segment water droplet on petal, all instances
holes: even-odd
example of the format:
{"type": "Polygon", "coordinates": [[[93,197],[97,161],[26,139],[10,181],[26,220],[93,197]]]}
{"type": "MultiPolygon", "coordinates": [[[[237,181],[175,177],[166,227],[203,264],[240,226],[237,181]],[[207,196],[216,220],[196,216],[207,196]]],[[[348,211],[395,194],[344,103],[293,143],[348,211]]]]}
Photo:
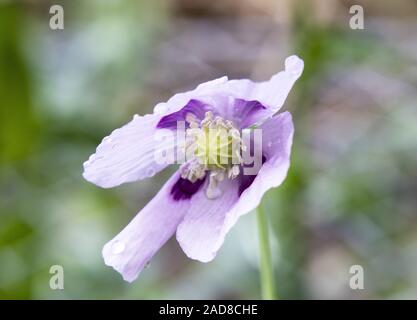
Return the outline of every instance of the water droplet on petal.
{"type": "Polygon", "coordinates": [[[125,244],[122,242],[118,240],[116,240],[112,245],[111,249],[113,254],[117,254],[115,255],[122,253],[125,249],[125,244]]]}
{"type": "Polygon", "coordinates": [[[137,114],[136,113],[133,117],[134,121],[135,120],[139,119],[139,115],[137,114]]]}
{"type": "Polygon", "coordinates": [[[107,144],[112,142],[112,140],[109,136],[105,136],[107,137],[103,138],[103,142],[102,140],[103,143],[107,143],[107,144]]]}
{"type": "Polygon", "coordinates": [[[156,172],[154,168],[150,167],[151,168],[148,168],[146,172],[148,177],[150,177],[154,176],[156,172]]]}
{"type": "Polygon", "coordinates": [[[292,55],[285,60],[285,67],[286,71],[290,72],[291,74],[295,76],[299,76],[302,72],[304,67],[304,63],[298,56],[294,55],[292,55]]]}
{"type": "Polygon", "coordinates": [[[168,109],[167,105],[164,103],[161,103],[157,104],[154,108],[154,113],[160,114],[164,114],[168,109]]]}

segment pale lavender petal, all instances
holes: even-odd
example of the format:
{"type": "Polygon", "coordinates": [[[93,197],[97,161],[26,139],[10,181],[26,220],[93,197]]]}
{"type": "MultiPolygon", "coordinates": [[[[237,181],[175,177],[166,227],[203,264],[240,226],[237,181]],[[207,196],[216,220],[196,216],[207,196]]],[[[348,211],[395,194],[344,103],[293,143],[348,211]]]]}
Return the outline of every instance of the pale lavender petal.
{"type": "MultiPolygon", "coordinates": [[[[104,138],[102,142],[97,148],[96,153],[92,155],[84,164],[83,178],[101,187],[106,188],[117,186],[123,183],[139,180],[152,176],[166,167],[169,163],[158,161],[154,158],[158,150],[164,150],[167,152],[174,152],[176,144],[175,137],[172,139],[157,139],[155,133],[159,130],[164,130],[165,126],[157,127],[161,120],[167,116],[188,107],[201,118],[202,112],[208,111],[208,105],[194,98],[204,96],[211,93],[213,87],[221,84],[227,82],[227,76],[198,85],[196,89],[183,93],[176,94],[166,102],[158,103],[154,109],[154,114],[142,116],[135,116],[132,121],[120,128],[113,131],[109,136],[104,138]]],[[[178,120],[182,120],[181,116],[178,120]]]]}
{"type": "Polygon", "coordinates": [[[285,59],[285,70],[280,72],[275,75],[268,81],[260,83],[255,87],[252,94],[253,98],[248,100],[256,100],[260,102],[264,105],[272,109],[276,112],[282,107],[292,87],[296,81],[302,74],[304,67],[304,62],[298,56],[294,55],[285,59]]]}
{"type": "Polygon", "coordinates": [[[176,235],[178,241],[185,254],[190,258],[205,262],[211,261],[215,256],[223,241],[222,226],[224,225],[227,212],[235,205],[239,198],[237,193],[238,187],[238,181],[224,180],[219,185],[222,191],[222,195],[218,198],[214,199],[208,199],[205,192],[206,185],[196,194],[191,198],[190,205],[183,221],[179,224],[176,235]]]}
{"type": "MultiPolygon", "coordinates": [[[[176,199],[175,198],[179,191],[177,185],[181,179],[177,171],[166,183],[159,192],[136,216],[117,236],[105,245],[102,252],[104,259],[106,265],[111,266],[122,275],[125,280],[131,282],[136,279],[141,271],[160,248],[174,233],[178,225],[182,220],[185,213],[188,209],[190,205],[190,200],[186,198],[176,199]]],[[[188,186],[183,190],[189,194],[198,191],[201,185],[201,183],[197,188],[188,186]]]]}
{"type": "Polygon", "coordinates": [[[248,101],[257,101],[271,110],[272,114],[276,113],[283,105],[292,87],[296,81],[301,76],[304,66],[304,62],[298,56],[294,55],[289,57],[285,61],[285,69],[271,77],[270,80],[262,82],[253,82],[250,80],[232,80],[224,84],[223,85],[224,89],[229,95],[248,101]]]}
{"type": "Polygon", "coordinates": [[[203,83],[197,86],[195,89],[181,93],[176,94],[170,98],[167,102],[162,102],[157,104],[154,109],[154,113],[157,114],[166,115],[174,113],[178,111],[188,104],[192,100],[198,100],[204,103],[211,105],[211,97],[214,92],[215,88],[227,83],[228,80],[226,76],[220,78],[203,83]]]}
{"type": "Polygon", "coordinates": [[[104,138],[94,154],[84,164],[83,178],[103,188],[108,188],[116,186],[126,182],[130,182],[146,178],[152,176],[163,169],[169,164],[158,160],[155,156],[158,150],[174,151],[175,145],[174,134],[171,139],[169,135],[164,139],[158,139],[155,134],[158,129],[156,127],[161,118],[161,115],[146,115],[142,117],[136,115],[132,121],[120,128],[113,131],[109,136],[104,138]]]}
{"type": "MultiPolygon", "coordinates": [[[[216,103],[215,107],[220,108],[220,112],[227,112],[231,105],[230,98],[239,99],[247,101],[256,101],[269,109],[271,115],[277,112],[283,105],[292,87],[296,81],[301,76],[304,66],[303,61],[298,57],[294,55],[289,57],[285,60],[285,69],[271,77],[270,80],[262,82],[256,82],[246,79],[225,81],[217,83],[210,88],[211,97],[218,100],[225,96],[229,101],[223,99],[223,103],[216,103]]],[[[199,99],[205,99],[203,97],[199,99]]]]}
{"type": "Polygon", "coordinates": [[[158,104],[154,110],[155,113],[166,114],[173,113],[180,110],[183,107],[192,99],[200,101],[211,106],[217,110],[219,114],[226,118],[235,103],[235,98],[249,102],[247,103],[258,102],[270,111],[264,116],[270,116],[278,111],[282,106],[296,80],[301,76],[304,66],[303,61],[298,57],[294,55],[289,57],[285,61],[285,69],[271,77],[270,80],[262,82],[254,82],[248,79],[234,80],[229,81],[227,77],[216,79],[199,85],[196,89],[175,95],[166,102],[158,104]]]}
{"type": "Polygon", "coordinates": [[[256,176],[244,190],[240,190],[240,180],[225,180],[221,185],[224,191],[223,195],[219,198],[212,200],[207,199],[202,191],[196,194],[191,201],[191,206],[177,230],[177,240],[188,257],[205,262],[212,260],[223,243],[227,233],[241,215],[248,213],[258,206],[265,192],[271,188],[279,186],[285,178],[290,164],[290,154],[294,129],[290,113],[286,112],[268,120],[262,127],[263,131],[263,143],[264,163],[256,176]]]}
{"type": "Polygon", "coordinates": [[[285,180],[290,164],[290,158],[294,129],[291,114],[288,112],[283,112],[265,122],[262,126],[263,146],[262,151],[265,158],[262,166],[252,183],[243,190],[238,201],[234,207],[228,212],[226,221],[222,231],[225,235],[236,222],[240,216],[254,210],[260,203],[265,192],[272,188],[277,187],[285,180]]]}

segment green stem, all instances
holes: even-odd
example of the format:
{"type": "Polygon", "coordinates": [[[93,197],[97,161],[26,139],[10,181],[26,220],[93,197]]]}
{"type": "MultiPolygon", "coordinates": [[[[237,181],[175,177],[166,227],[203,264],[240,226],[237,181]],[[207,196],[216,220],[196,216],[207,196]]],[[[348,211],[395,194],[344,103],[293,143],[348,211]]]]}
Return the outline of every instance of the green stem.
{"type": "Polygon", "coordinates": [[[257,217],[259,238],[260,258],[260,276],[261,284],[262,298],[266,300],[270,300],[275,299],[274,279],[269,238],[267,218],[260,204],[257,209],[257,217]]]}

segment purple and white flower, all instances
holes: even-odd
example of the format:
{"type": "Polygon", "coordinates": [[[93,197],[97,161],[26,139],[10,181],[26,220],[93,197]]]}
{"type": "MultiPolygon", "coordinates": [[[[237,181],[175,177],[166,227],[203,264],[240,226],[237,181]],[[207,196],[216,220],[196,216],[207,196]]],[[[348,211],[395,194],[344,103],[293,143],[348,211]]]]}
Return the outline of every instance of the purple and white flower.
{"type": "Polygon", "coordinates": [[[154,113],[143,116],[134,116],[133,120],[104,138],[94,154],[84,163],[84,178],[100,187],[107,188],[150,177],[168,166],[168,162],[158,161],[155,155],[163,152],[178,150],[187,153],[186,161],[153,198],[120,233],[105,245],[102,251],[105,263],[121,273],[126,281],[132,282],[154,255],[174,233],[182,249],[188,257],[204,262],[211,261],[223,243],[226,235],[241,215],[248,213],[257,207],[266,191],[281,184],[285,178],[290,164],[290,155],[294,129],[290,112],[276,114],[283,104],[290,90],[303,71],[303,61],[295,55],[285,59],[285,70],[274,75],[268,82],[254,82],[247,80],[229,80],[225,77],[201,84],[194,90],[175,95],[166,102],[157,104],[154,109],[154,113]],[[249,166],[240,154],[260,146],[260,166],[248,175],[244,169],[249,166]],[[155,138],[162,131],[176,132],[181,121],[185,124],[185,141],[160,139],[155,138]],[[243,139],[240,134],[244,129],[253,131],[256,127],[260,132],[261,139],[243,139]],[[220,146],[204,139],[212,136],[222,139],[227,135],[220,146]],[[226,161],[219,161],[220,155],[226,161]]]}

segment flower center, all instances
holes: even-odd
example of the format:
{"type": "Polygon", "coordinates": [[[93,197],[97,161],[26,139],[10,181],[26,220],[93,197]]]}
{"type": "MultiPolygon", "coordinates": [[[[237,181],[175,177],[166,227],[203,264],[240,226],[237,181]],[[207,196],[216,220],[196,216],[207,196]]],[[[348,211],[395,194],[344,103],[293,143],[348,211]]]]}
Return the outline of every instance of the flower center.
{"type": "Polygon", "coordinates": [[[212,112],[208,111],[205,115],[205,117],[199,124],[193,114],[188,114],[186,120],[190,126],[186,131],[185,150],[187,161],[180,169],[182,178],[187,179],[192,182],[205,178],[208,171],[209,173],[209,184],[206,191],[207,197],[211,199],[219,196],[221,192],[217,187],[219,181],[221,181],[226,177],[230,179],[234,179],[239,175],[240,167],[242,161],[241,152],[244,148],[239,130],[236,129],[231,121],[218,117],[213,117],[212,112]]]}

